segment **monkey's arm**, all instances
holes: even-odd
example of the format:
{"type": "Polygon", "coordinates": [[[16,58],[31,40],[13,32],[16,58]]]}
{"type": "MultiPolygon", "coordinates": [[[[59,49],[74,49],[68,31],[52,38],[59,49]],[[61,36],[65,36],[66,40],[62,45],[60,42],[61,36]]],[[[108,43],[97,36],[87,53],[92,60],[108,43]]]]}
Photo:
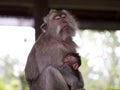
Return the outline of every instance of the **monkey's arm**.
{"type": "Polygon", "coordinates": [[[32,79],[32,81],[36,79],[39,75],[39,72],[37,63],[35,55],[35,48],[34,45],[28,57],[25,69],[25,76],[27,81],[31,81],[32,79]]]}

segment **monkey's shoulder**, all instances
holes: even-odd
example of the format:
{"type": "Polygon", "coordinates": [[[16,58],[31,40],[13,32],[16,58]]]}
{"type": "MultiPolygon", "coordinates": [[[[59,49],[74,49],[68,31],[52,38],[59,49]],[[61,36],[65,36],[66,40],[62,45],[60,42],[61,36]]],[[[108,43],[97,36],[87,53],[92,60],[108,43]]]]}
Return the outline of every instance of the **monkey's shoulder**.
{"type": "Polygon", "coordinates": [[[55,48],[61,47],[61,42],[58,40],[49,36],[43,34],[43,35],[40,36],[35,43],[35,46],[43,48],[45,47],[48,48],[53,48],[57,47],[55,48]]]}
{"type": "Polygon", "coordinates": [[[35,46],[37,44],[38,45],[47,44],[48,43],[50,38],[48,37],[50,36],[46,36],[43,32],[38,38],[35,43],[35,46]]]}

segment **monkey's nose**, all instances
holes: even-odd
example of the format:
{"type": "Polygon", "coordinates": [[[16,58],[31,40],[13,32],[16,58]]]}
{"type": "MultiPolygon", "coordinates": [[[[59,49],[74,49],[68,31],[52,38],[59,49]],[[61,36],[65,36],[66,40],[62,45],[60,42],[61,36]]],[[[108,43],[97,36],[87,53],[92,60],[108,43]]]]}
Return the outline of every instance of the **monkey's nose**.
{"type": "Polygon", "coordinates": [[[63,20],[62,21],[63,23],[67,23],[67,21],[63,20]]]}

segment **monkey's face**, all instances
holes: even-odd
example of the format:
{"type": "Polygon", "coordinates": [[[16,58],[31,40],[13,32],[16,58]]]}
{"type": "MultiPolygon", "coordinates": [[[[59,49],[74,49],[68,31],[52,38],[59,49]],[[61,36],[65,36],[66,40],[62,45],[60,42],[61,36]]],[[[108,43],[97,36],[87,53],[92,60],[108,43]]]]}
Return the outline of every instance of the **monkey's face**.
{"type": "Polygon", "coordinates": [[[53,17],[53,23],[55,23],[57,27],[61,27],[59,28],[61,32],[63,29],[63,31],[66,30],[68,30],[69,26],[66,20],[67,17],[65,13],[59,13],[57,14],[53,17]]]}
{"type": "Polygon", "coordinates": [[[50,12],[44,20],[47,24],[47,31],[49,34],[59,36],[64,38],[72,36],[75,34],[75,30],[77,29],[77,25],[75,20],[68,12],[64,10],[60,11],[59,11],[54,10],[50,12]]]}

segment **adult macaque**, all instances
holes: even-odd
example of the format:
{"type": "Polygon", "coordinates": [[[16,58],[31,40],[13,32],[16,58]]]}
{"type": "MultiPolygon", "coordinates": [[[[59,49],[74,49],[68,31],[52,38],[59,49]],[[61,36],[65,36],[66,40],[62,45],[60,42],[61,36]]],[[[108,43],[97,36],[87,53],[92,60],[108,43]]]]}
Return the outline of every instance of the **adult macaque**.
{"type": "Polygon", "coordinates": [[[74,53],[77,51],[75,50],[77,46],[76,45],[72,40],[72,36],[76,35],[75,34],[75,30],[79,29],[78,28],[78,26],[75,20],[67,11],[63,10],[58,11],[56,10],[51,10],[48,15],[44,18],[44,25],[41,27],[44,28],[44,33],[42,33],[34,45],[28,57],[27,63],[25,69],[25,73],[26,79],[29,85],[30,89],[31,90],[70,90],[64,78],[61,73],[58,69],[58,67],[62,64],[62,60],[64,56],[68,53],[72,52],[74,53]]]}

